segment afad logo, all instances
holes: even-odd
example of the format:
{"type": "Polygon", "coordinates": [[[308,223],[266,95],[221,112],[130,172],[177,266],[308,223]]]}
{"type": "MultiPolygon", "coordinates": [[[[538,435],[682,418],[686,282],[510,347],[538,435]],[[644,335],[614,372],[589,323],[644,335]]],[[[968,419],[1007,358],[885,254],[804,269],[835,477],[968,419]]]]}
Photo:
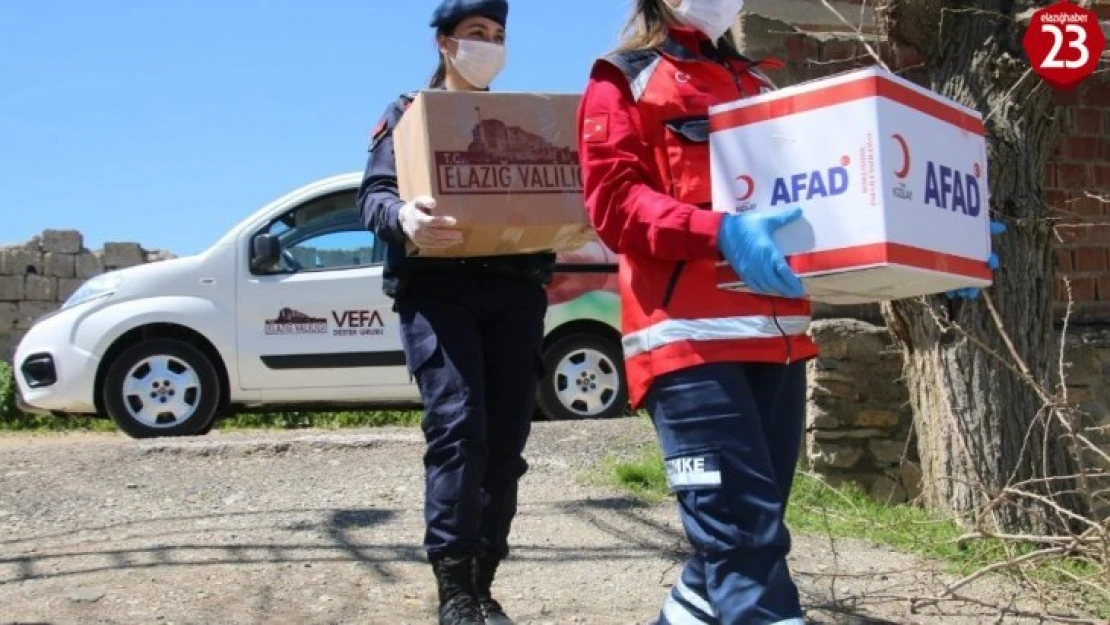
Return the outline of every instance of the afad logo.
{"type": "Polygon", "coordinates": [[[772,192],[771,206],[776,206],[782,204],[796,204],[803,201],[808,201],[818,198],[827,198],[844,194],[849,188],[849,176],[847,168],[851,163],[851,159],[845,154],[839,161],[839,165],[823,170],[813,170],[776,178],[772,192]]]}
{"type": "MultiPolygon", "coordinates": [[[[926,160],[924,199],[924,204],[931,205],[944,210],[959,211],[971,217],[977,217],[981,210],[981,196],[979,182],[983,172],[979,163],[974,163],[972,172],[965,173],[945,165],[926,160]]],[[[892,192],[896,197],[906,200],[913,199],[913,191],[907,187],[905,181],[911,172],[912,162],[911,153],[908,144],[902,135],[896,134],[891,136],[902,152],[902,160],[901,167],[893,172],[898,181],[892,192]]]]}
{"type": "MultiPolygon", "coordinates": [[[[783,204],[794,204],[819,198],[826,198],[844,194],[848,190],[849,176],[847,168],[851,161],[847,155],[841,157],[839,165],[823,170],[815,170],[779,177],[774,180],[770,203],[771,207],[783,204]]],[[[738,183],[738,190],[736,211],[741,212],[753,209],[757,206],[751,199],[756,191],[756,183],[750,175],[742,174],[735,179],[738,183]]]]}

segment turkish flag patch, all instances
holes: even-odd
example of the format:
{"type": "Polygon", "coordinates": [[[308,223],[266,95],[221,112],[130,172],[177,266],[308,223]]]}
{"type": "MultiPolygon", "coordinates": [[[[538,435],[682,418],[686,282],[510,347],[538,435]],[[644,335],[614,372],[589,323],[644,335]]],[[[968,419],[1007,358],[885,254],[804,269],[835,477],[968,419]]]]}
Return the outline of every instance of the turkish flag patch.
{"type": "Polygon", "coordinates": [[[583,136],[583,141],[587,143],[600,143],[608,140],[609,121],[608,114],[598,114],[585,117],[582,130],[583,136]]]}
{"type": "Polygon", "coordinates": [[[386,128],[386,120],[382,119],[373,130],[370,138],[372,142],[379,138],[386,128]]]}

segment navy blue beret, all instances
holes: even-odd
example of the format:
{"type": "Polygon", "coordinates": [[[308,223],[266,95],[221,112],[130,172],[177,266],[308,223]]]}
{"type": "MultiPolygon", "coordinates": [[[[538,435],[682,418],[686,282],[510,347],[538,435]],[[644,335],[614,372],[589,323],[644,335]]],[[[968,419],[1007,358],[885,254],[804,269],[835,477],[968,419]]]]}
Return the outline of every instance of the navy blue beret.
{"type": "Polygon", "coordinates": [[[466,18],[476,15],[486,17],[505,27],[508,13],[508,0],[443,0],[434,12],[430,26],[436,28],[453,25],[466,18]]]}

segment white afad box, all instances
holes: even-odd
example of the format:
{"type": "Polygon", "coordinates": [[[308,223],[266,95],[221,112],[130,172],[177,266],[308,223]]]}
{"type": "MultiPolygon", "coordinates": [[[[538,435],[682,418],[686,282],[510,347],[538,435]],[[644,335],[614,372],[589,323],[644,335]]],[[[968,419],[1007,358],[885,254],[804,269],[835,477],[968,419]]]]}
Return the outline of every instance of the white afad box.
{"type": "MultiPolygon", "coordinates": [[[[986,147],[982,115],[877,67],[854,71],[709,108],[713,210],[729,212],[779,210],[796,206],[803,209],[803,217],[776,232],[775,239],[812,300],[834,304],[868,303],[938,293],[959,288],[990,286],[992,274],[986,262],[991,251],[986,147]]],[[[743,281],[726,263],[719,266],[721,288],[744,290],[743,281]]]]}

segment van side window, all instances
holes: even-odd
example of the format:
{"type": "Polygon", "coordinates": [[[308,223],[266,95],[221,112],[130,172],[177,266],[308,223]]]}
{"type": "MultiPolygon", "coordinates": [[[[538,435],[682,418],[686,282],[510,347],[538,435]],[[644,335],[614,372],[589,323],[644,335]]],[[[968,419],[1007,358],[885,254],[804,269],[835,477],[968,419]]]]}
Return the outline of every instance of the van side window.
{"type": "Polygon", "coordinates": [[[378,265],[384,263],[386,248],[362,223],[354,192],[343,192],[315,199],[287,212],[258,233],[274,235],[280,242],[282,254],[280,273],[337,270],[378,265]]]}

